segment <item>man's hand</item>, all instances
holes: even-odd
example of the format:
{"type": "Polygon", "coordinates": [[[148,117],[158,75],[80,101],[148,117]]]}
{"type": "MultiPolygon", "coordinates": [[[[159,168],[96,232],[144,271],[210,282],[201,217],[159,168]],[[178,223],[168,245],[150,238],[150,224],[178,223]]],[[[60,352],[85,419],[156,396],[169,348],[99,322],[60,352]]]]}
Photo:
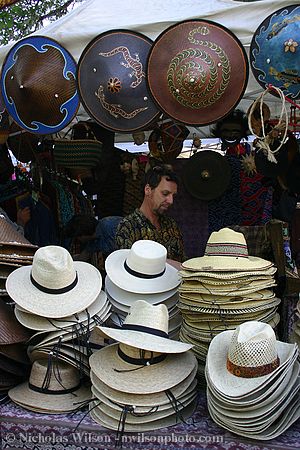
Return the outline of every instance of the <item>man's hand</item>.
{"type": "Polygon", "coordinates": [[[24,208],[18,210],[17,215],[17,224],[22,226],[23,228],[28,223],[31,217],[31,212],[29,207],[28,206],[24,208]]]}

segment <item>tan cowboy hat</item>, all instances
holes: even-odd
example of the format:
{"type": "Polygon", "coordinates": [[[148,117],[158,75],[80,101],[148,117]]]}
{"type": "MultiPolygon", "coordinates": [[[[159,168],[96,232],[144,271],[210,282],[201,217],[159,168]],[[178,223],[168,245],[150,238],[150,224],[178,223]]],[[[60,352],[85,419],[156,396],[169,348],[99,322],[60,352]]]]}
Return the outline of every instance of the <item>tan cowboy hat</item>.
{"type": "Polygon", "coordinates": [[[125,319],[121,329],[117,329],[105,327],[98,327],[99,331],[105,336],[128,345],[145,350],[163,353],[180,353],[185,352],[191,349],[190,345],[177,341],[170,340],[168,335],[169,317],[167,308],[164,304],[156,305],[151,305],[142,300],[137,300],[132,306],[129,313],[125,319]]]}
{"type": "Polygon", "coordinates": [[[139,240],[133,243],[131,249],[122,249],[112,252],[107,258],[105,262],[105,269],[111,281],[120,288],[124,290],[129,290],[134,293],[149,294],[159,293],[169,291],[175,288],[179,285],[180,281],[177,270],[171,265],[166,262],[167,258],[167,251],[165,247],[159,243],[151,240],[139,240]]]}
{"type": "Polygon", "coordinates": [[[271,276],[275,274],[278,269],[274,266],[270,266],[268,269],[262,270],[237,271],[213,271],[215,270],[207,271],[196,270],[192,267],[185,268],[179,270],[179,274],[182,279],[186,279],[193,278],[197,279],[200,278],[207,279],[229,280],[247,277],[251,277],[271,276]]]}
{"type": "Polygon", "coordinates": [[[271,382],[282,367],[288,364],[296,351],[295,345],[282,342],[276,340],[275,334],[271,326],[262,322],[252,321],[241,323],[234,331],[226,331],[222,332],[213,338],[210,344],[207,356],[206,367],[209,383],[213,385],[217,391],[229,397],[242,397],[254,392],[266,382],[271,382]]]}
{"type": "Polygon", "coordinates": [[[56,366],[55,371],[52,365],[49,370],[47,359],[34,361],[30,376],[29,381],[22,384],[11,389],[8,393],[11,400],[18,403],[27,409],[39,409],[43,412],[52,414],[73,411],[78,407],[78,402],[89,400],[91,396],[90,388],[81,383],[79,375],[79,371],[69,364],[64,363],[60,361],[56,361],[56,366]]]}
{"type": "Polygon", "coordinates": [[[212,232],[207,242],[204,256],[190,259],[182,263],[182,267],[187,270],[202,271],[235,271],[239,272],[248,271],[263,271],[273,266],[272,262],[265,260],[261,258],[248,255],[248,250],[246,241],[244,235],[229,228],[224,228],[219,231],[212,232]]]}
{"type": "Polygon", "coordinates": [[[9,275],[6,282],[6,289],[11,298],[28,312],[49,318],[59,318],[66,317],[84,310],[86,308],[93,303],[101,291],[102,281],[101,275],[97,268],[88,263],[79,261],[73,261],[71,254],[64,248],[59,246],[49,245],[38,249],[35,254],[32,265],[18,268],[9,275]]]}
{"type": "Polygon", "coordinates": [[[124,392],[136,394],[151,394],[173,388],[187,377],[197,365],[196,359],[192,352],[188,351],[180,354],[165,354],[149,352],[142,352],[143,356],[141,359],[141,350],[121,343],[107,346],[92,355],[89,360],[91,369],[99,379],[110,387],[118,390],[121,388],[124,392]]]}

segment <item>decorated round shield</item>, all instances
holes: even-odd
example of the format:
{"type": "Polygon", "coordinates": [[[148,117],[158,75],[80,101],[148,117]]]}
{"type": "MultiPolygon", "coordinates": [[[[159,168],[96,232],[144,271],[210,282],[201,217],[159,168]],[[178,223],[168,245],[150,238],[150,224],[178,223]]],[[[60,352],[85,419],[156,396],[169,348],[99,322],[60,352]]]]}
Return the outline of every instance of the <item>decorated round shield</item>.
{"type": "Polygon", "coordinates": [[[149,94],[146,82],[145,66],[152,43],[150,39],[141,34],[127,30],[112,30],[101,34],[91,41],[84,50],[78,62],[78,78],[79,92],[83,106],[91,117],[105,128],[118,132],[130,132],[146,128],[148,124],[155,120],[160,113],[149,94]]]}
{"type": "Polygon", "coordinates": [[[250,66],[255,78],[264,89],[271,85],[275,86],[283,91],[284,95],[294,100],[300,98],[300,60],[299,56],[300,48],[300,4],[285,7],[276,11],[267,17],[259,26],[253,36],[250,47],[250,66]]]}
{"type": "Polygon", "coordinates": [[[192,196],[202,200],[211,200],[220,197],[228,187],[231,179],[231,168],[226,158],[213,150],[202,150],[189,158],[189,159],[185,164],[183,172],[183,182],[186,189],[192,196]]]}
{"type": "Polygon", "coordinates": [[[66,127],[76,115],[79,105],[79,97],[76,84],[76,62],[67,50],[55,41],[47,37],[39,36],[31,36],[20,41],[12,47],[7,55],[2,68],[1,85],[3,99],[8,112],[17,124],[31,133],[44,134],[56,133],[66,127]]]}
{"type": "Polygon", "coordinates": [[[149,55],[147,69],[147,79],[152,96],[161,109],[169,116],[178,121],[190,125],[207,125],[220,119],[229,113],[237,104],[241,98],[246,88],[248,77],[248,63],[246,54],[242,45],[234,34],[222,26],[213,22],[201,20],[186,20],[168,28],[155,40],[149,55]]]}

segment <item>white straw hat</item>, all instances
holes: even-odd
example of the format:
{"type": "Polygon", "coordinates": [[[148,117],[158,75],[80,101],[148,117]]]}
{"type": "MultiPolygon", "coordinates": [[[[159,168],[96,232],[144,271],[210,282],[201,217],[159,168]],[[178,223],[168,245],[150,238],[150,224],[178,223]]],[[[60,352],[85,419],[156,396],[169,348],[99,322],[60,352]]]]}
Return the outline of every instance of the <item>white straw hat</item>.
{"type": "Polygon", "coordinates": [[[287,364],[292,357],[296,350],[295,345],[277,341],[275,335],[274,331],[271,326],[265,323],[254,321],[249,321],[241,324],[233,331],[225,331],[220,333],[213,338],[209,346],[206,363],[206,367],[208,378],[208,383],[212,384],[216,390],[228,397],[241,397],[249,394],[256,390],[262,385],[274,377],[283,366],[287,364]]]}
{"type": "Polygon", "coordinates": [[[6,282],[6,289],[11,298],[28,312],[49,318],[62,318],[79,312],[83,310],[93,303],[101,291],[102,283],[102,278],[98,269],[90,264],[85,262],[73,261],[71,255],[65,248],[58,246],[46,246],[38,249],[35,254],[32,265],[18,268],[9,275],[6,282]]]}
{"type": "Polygon", "coordinates": [[[98,328],[103,335],[122,343],[145,350],[163,353],[180,353],[185,352],[192,348],[192,345],[178,341],[172,340],[168,338],[169,316],[167,308],[164,304],[152,305],[142,300],[137,300],[132,306],[128,315],[127,315],[121,328],[117,329],[100,326],[98,328]]]}
{"type": "Polygon", "coordinates": [[[203,271],[236,271],[240,272],[245,271],[255,271],[268,269],[274,264],[271,262],[261,258],[248,255],[248,250],[246,241],[244,235],[228,228],[224,228],[216,232],[212,232],[207,242],[205,252],[203,257],[198,257],[190,259],[182,263],[182,267],[186,270],[203,271]]]}
{"type": "Polygon", "coordinates": [[[49,368],[47,359],[43,359],[34,361],[31,371],[29,381],[15,387],[8,392],[9,397],[14,401],[28,409],[35,408],[39,408],[44,410],[48,413],[68,412],[76,409],[78,405],[77,402],[88,400],[91,395],[89,386],[81,385],[79,371],[69,364],[64,363],[60,361],[56,361],[55,370],[53,366],[49,368]]]}
{"type": "Polygon", "coordinates": [[[171,265],[167,263],[167,250],[163,245],[151,240],[139,240],[133,243],[131,249],[123,249],[112,252],[107,258],[105,262],[105,269],[111,281],[121,289],[135,293],[148,294],[160,293],[174,289],[179,285],[180,281],[178,274],[178,270],[171,265]]]}

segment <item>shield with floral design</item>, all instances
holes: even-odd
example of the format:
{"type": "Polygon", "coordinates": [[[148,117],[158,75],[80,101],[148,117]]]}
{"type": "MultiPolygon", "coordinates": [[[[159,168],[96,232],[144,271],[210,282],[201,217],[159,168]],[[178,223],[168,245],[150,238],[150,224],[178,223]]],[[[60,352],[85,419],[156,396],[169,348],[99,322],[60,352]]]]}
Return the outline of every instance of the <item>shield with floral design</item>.
{"type": "MultiPolygon", "coordinates": [[[[267,88],[270,84],[282,90],[285,96],[295,100],[300,98],[300,59],[299,55],[300,49],[300,4],[288,6],[280,9],[268,16],[258,27],[253,36],[250,47],[250,63],[251,69],[257,81],[263,88],[267,88]]],[[[269,91],[277,96],[277,91],[269,91]]]]}
{"type": "Polygon", "coordinates": [[[31,36],[17,42],[8,53],[3,64],[1,78],[1,86],[3,99],[8,112],[19,126],[31,133],[44,134],[56,133],[66,127],[76,115],[79,105],[79,97],[76,82],[76,62],[69,52],[54,40],[43,36],[31,36]]]}
{"type": "Polygon", "coordinates": [[[147,87],[145,65],[152,44],[151,40],[142,34],[127,30],[112,30],[101,34],[91,41],[83,51],[78,62],[78,80],[79,92],[82,103],[88,114],[97,122],[105,128],[118,132],[132,132],[136,130],[145,128],[161,114],[150,96],[147,87]]]}
{"type": "Polygon", "coordinates": [[[147,79],[150,91],[159,108],[171,118],[188,125],[207,125],[220,119],[229,113],[238,103],[246,89],[248,77],[248,61],[243,46],[235,35],[224,27],[214,22],[201,20],[189,20],[180,22],[164,30],[154,42],[149,55],[147,69],[147,79]]]}

